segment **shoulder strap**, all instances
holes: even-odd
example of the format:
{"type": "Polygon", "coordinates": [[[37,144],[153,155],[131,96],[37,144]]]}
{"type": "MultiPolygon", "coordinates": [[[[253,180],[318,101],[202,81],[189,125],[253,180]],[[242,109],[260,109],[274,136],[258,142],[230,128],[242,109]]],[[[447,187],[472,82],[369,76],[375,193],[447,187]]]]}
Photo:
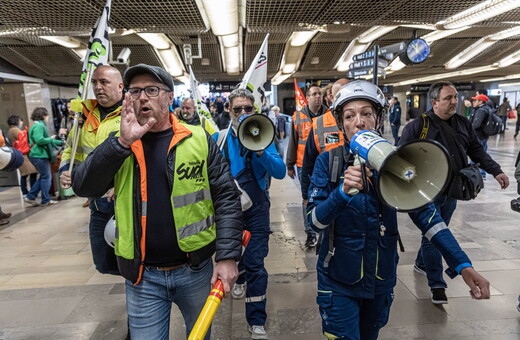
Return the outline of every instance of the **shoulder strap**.
{"type": "Polygon", "coordinates": [[[426,139],[427,134],[429,129],[429,119],[427,119],[427,115],[425,114],[420,115],[422,116],[423,121],[423,125],[419,139],[426,139]]]}
{"type": "Polygon", "coordinates": [[[329,176],[334,187],[338,184],[341,177],[341,174],[346,155],[344,148],[344,146],[339,146],[329,151],[329,176]]]}
{"type": "Polygon", "coordinates": [[[217,145],[221,150],[223,149],[223,145],[227,135],[229,129],[223,129],[225,130],[220,130],[217,140],[217,145]]]}
{"type": "Polygon", "coordinates": [[[460,141],[459,135],[452,126],[445,121],[436,116],[432,111],[427,114],[431,120],[434,125],[439,131],[439,133],[444,142],[445,147],[448,147],[448,145],[452,145],[445,139],[443,132],[448,133],[456,142],[456,147],[460,155],[462,160],[462,164],[467,164],[467,154],[462,148],[460,141]],[[441,126],[435,126],[438,124],[441,126]]]}

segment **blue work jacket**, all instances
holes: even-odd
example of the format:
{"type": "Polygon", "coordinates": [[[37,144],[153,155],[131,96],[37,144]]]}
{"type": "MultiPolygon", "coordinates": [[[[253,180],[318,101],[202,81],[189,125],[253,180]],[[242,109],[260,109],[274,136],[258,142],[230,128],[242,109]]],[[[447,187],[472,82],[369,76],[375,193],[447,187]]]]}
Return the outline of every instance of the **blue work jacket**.
{"type": "MultiPolygon", "coordinates": [[[[313,172],[309,189],[308,216],[309,222],[315,231],[324,232],[317,265],[319,289],[333,291],[343,295],[360,298],[372,298],[377,295],[389,292],[396,285],[396,270],[399,257],[397,251],[398,231],[396,211],[382,203],[375,188],[377,184],[377,171],[372,170],[373,174],[371,178],[368,193],[349,196],[342,192],[343,177],[339,180],[340,185],[333,189],[329,173],[329,151],[318,156],[313,172]],[[328,262],[328,268],[325,264],[329,248],[329,225],[334,221],[333,253],[328,262]]],[[[465,267],[471,266],[469,259],[460,247],[432,203],[413,216],[414,221],[421,231],[441,252],[449,266],[447,273],[450,277],[454,277],[465,267]]],[[[344,163],[343,170],[347,170],[348,164],[344,163]]]]}

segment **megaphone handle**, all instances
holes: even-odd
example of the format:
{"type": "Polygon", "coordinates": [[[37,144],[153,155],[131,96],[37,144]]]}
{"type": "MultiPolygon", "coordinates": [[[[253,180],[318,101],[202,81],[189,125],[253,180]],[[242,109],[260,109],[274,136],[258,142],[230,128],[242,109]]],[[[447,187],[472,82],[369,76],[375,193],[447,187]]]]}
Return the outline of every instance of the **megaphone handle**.
{"type": "MultiPolygon", "coordinates": [[[[355,188],[350,188],[347,194],[351,196],[355,195],[359,193],[359,189],[355,188]]],[[[359,157],[356,153],[353,165],[357,165],[361,164],[360,159],[359,161],[359,157]]],[[[364,185],[365,184],[365,180],[363,180],[364,185]]]]}

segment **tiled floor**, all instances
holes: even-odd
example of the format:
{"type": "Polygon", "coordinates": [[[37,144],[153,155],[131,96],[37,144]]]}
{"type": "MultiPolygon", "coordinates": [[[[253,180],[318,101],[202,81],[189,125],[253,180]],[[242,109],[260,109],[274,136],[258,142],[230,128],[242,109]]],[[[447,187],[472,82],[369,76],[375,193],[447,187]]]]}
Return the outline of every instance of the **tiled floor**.
{"type": "MultiPolygon", "coordinates": [[[[77,198],[61,201],[59,205],[42,208],[25,206],[17,188],[0,188],[0,203],[3,210],[13,213],[10,225],[0,227],[0,339],[124,339],[126,332],[124,287],[122,278],[98,274],[92,266],[87,226],[89,210],[81,207],[84,200],[77,198]]],[[[493,178],[487,178],[485,188],[474,202],[460,202],[452,220],[451,227],[478,270],[491,281],[493,297],[488,301],[476,301],[469,298],[467,288],[461,279],[448,280],[449,304],[438,308],[429,301],[429,290],[424,277],[413,272],[412,266],[421,236],[406,214],[399,214],[400,230],[406,249],[400,256],[397,285],[389,323],[381,332],[379,339],[520,339],[520,313],[516,311],[517,298],[520,291],[520,214],[510,211],[509,201],[517,197],[516,184],[511,176],[512,185],[502,192],[493,178]]],[[[270,254],[265,263],[270,275],[267,306],[268,318],[266,328],[273,340],[300,340],[321,339],[321,323],[315,302],[316,279],[314,251],[303,248],[305,237],[303,232],[299,192],[294,182],[288,178],[281,181],[273,181],[271,217],[273,233],[270,242],[270,254]]],[[[244,302],[225,299],[213,325],[213,339],[249,339],[244,314],[244,302]]],[[[513,175],[513,163],[520,146],[520,140],[515,141],[510,130],[502,137],[493,137],[489,143],[490,153],[502,166],[508,175],[513,175]]],[[[178,311],[173,308],[170,339],[184,339],[184,328],[178,311]]]]}

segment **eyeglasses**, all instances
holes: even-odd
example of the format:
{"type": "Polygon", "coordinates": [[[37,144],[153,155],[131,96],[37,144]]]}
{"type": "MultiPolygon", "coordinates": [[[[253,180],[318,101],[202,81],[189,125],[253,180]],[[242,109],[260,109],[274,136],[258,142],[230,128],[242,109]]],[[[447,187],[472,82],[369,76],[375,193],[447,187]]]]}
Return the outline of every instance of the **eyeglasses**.
{"type": "Polygon", "coordinates": [[[254,111],[254,106],[246,105],[248,106],[244,106],[234,107],[232,108],[235,114],[238,114],[242,112],[243,109],[246,113],[250,113],[254,111]]]}
{"type": "Polygon", "coordinates": [[[147,96],[150,97],[157,97],[159,94],[161,89],[162,90],[166,92],[171,92],[170,90],[164,89],[157,86],[149,86],[145,88],[132,88],[127,90],[126,92],[127,92],[131,95],[132,99],[136,99],[140,98],[142,90],[143,91],[144,91],[147,96]]]}

